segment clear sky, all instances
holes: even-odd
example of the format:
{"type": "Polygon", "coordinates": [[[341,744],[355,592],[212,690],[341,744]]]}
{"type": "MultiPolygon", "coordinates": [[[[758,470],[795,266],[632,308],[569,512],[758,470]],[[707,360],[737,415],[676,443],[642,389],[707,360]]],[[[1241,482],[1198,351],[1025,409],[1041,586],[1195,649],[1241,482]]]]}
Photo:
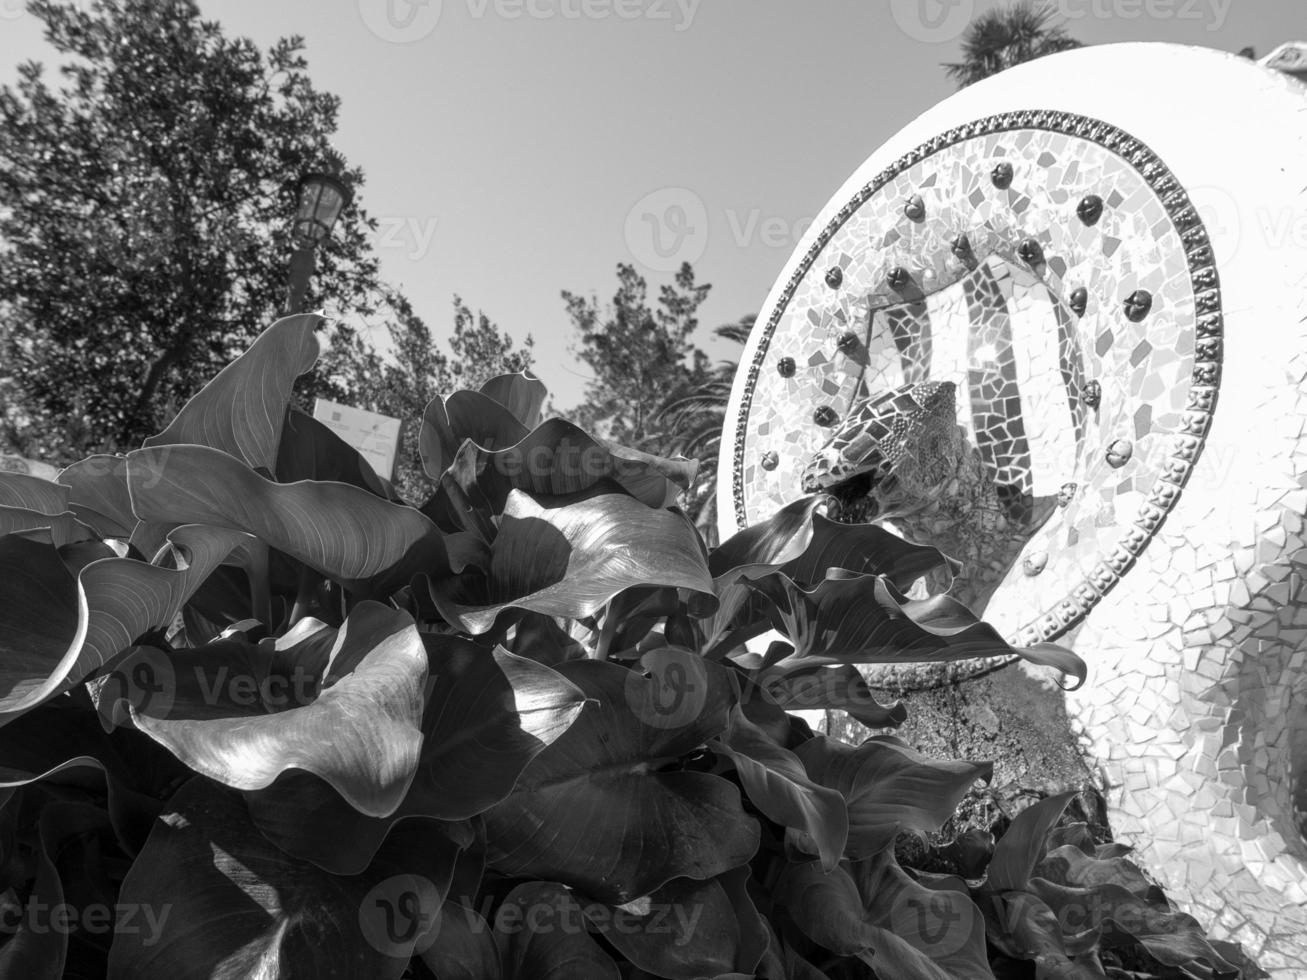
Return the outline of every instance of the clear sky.
{"type": "MultiPolygon", "coordinates": [[[[568,350],[575,343],[559,290],[611,296],[616,262],[633,261],[649,278],[652,292],[683,257],[714,290],[702,309],[701,343],[717,355],[728,349],[708,342],[711,327],[758,311],[774,278],[813,215],[868,154],[906,122],[953,91],[940,65],[958,56],[958,38],[971,14],[993,5],[993,0],[410,0],[199,0],[206,15],[266,46],[281,35],[303,35],[315,85],[343,98],[338,147],[368,174],[362,202],[382,222],[377,241],[386,278],[401,285],[439,335],[452,328],[451,297],[457,292],[514,335],[535,334],[539,370],[562,409],[579,401],[587,375],[568,350]]],[[[1262,56],[1284,40],[1307,39],[1307,5],[1301,0],[1054,0],[1062,23],[1083,43],[1162,39],[1235,51],[1251,44],[1262,56]]],[[[0,80],[10,82],[23,59],[50,60],[38,22],[22,11],[22,0],[0,0],[0,80]]],[[[1176,81],[1177,112],[1189,112],[1200,130],[1203,108],[1183,104],[1183,81],[1176,81]]]]}

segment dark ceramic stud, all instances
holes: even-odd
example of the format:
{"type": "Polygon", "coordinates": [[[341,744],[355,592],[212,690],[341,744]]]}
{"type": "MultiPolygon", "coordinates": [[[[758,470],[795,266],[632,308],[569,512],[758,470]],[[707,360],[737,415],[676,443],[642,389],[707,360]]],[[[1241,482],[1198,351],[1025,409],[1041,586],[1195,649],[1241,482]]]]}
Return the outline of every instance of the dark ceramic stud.
{"type": "Polygon", "coordinates": [[[763,469],[768,471],[775,470],[779,463],[779,458],[777,452],[768,450],[761,456],[761,465],[763,469]]]}
{"type": "Polygon", "coordinates": [[[1019,244],[1018,253],[1022,260],[1029,265],[1034,266],[1043,262],[1044,258],[1044,254],[1040,244],[1035,238],[1026,238],[1019,244]]]}
{"type": "Polygon", "coordinates": [[[889,286],[896,291],[901,291],[908,285],[911,280],[911,276],[907,269],[901,266],[891,269],[888,275],[887,280],[889,286]]]}
{"type": "Polygon", "coordinates": [[[926,213],[925,203],[919,194],[914,194],[909,198],[904,207],[904,213],[911,221],[922,221],[926,213]]]}
{"type": "Polygon", "coordinates": [[[1087,226],[1095,225],[1103,213],[1103,201],[1100,196],[1091,194],[1082,199],[1077,207],[1077,216],[1087,226]]]}
{"type": "Polygon", "coordinates": [[[1140,289],[1132,293],[1124,302],[1124,311],[1127,318],[1132,322],[1139,322],[1145,318],[1151,310],[1152,302],[1152,295],[1148,291],[1140,289]]]}
{"type": "Polygon", "coordinates": [[[1119,468],[1125,465],[1133,455],[1133,446],[1128,440],[1119,439],[1112,442],[1108,447],[1106,453],[1106,461],[1112,468],[1119,468]]]}
{"type": "Polygon", "coordinates": [[[783,377],[790,378],[794,376],[796,372],[796,361],[791,357],[782,357],[777,364],[778,373],[783,377]]]}
{"type": "Polygon", "coordinates": [[[1011,163],[1000,163],[995,166],[991,172],[991,181],[996,188],[1003,189],[1007,189],[1011,185],[1013,178],[1013,169],[1011,163]]]}
{"type": "Polygon", "coordinates": [[[1081,396],[1082,403],[1087,407],[1095,410],[1101,403],[1102,394],[1101,385],[1098,381],[1092,380],[1086,383],[1081,396]]]}
{"type": "Polygon", "coordinates": [[[1057,500],[1058,506],[1062,508],[1069,506],[1078,488],[1076,483],[1067,483],[1062,485],[1058,493],[1057,500]]]}
{"type": "Polygon", "coordinates": [[[1087,309],[1088,293],[1086,287],[1079,287],[1072,291],[1069,301],[1070,307],[1077,317],[1082,317],[1087,309]]]}
{"type": "Polygon", "coordinates": [[[853,331],[845,331],[839,337],[837,341],[837,349],[844,354],[848,354],[857,349],[859,342],[859,338],[853,331]]]}
{"type": "Polygon", "coordinates": [[[951,241],[951,248],[953,255],[961,259],[968,259],[972,254],[971,244],[968,237],[965,233],[960,233],[951,241]]]}
{"type": "Polygon", "coordinates": [[[816,424],[823,427],[829,427],[834,425],[838,420],[838,416],[834,409],[826,404],[817,408],[814,412],[813,419],[816,424]]]}
{"type": "Polygon", "coordinates": [[[833,289],[839,288],[843,281],[843,274],[842,269],[837,266],[829,268],[825,274],[825,282],[827,286],[833,289]]]}

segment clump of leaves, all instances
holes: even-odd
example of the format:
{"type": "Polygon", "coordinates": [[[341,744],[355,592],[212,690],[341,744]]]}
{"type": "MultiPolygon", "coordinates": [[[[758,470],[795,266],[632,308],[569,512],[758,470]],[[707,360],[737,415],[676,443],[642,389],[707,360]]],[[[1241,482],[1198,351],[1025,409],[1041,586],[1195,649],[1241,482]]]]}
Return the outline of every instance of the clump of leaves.
{"type": "MultiPolygon", "coordinates": [[[[291,406],[291,386],[316,360],[315,316],[278,321],[138,451],[81,460],[52,483],[5,474],[0,481],[0,853],[0,978],[466,978],[617,977],[913,978],[1112,975],[1109,958],[1129,946],[1190,977],[1219,976],[1226,967],[1189,918],[1175,914],[1120,856],[1050,832],[1058,800],[1024,813],[977,866],[978,881],[903,870],[893,856],[899,834],[937,832],[990,764],[926,758],[890,735],[852,746],[814,734],[786,709],[835,707],[881,729],[902,721],[903,706],[877,703],[854,665],[1012,654],[999,635],[946,596],[909,601],[903,590],[947,559],[872,526],[833,525],[805,498],[709,551],[674,501],[694,476],[694,464],[607,445],[560,418],[542,422],[543,385],[520,374],[434,400],[423,417],[420,452],[434,491],[412,506],[329,430],[291,406]],[[744,645],[772,629],[785,637],[758,654],[744,645]],[[1084,906],[1093,913],[1068,932],[1060,913],[1084,906]]],[[[1063,650],[1014,651],[1083,678],[1083,664],[1063,650]]]]}

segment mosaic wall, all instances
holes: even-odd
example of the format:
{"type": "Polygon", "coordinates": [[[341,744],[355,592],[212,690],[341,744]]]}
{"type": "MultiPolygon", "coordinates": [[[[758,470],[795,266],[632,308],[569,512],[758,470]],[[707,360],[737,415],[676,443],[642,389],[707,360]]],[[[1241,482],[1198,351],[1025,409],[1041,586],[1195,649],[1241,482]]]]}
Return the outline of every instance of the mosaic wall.
{"type": "Polygon", "coordinates": [[[736,422],[734,509],[741,527],[763,518],[801,493],[797,479],[805,460],[859,400],[914,381],[959,382],[959,421],[990,464],[1011,508],[1027,507],[1031,498],[1062,495],[1065,503],[1027,550],[1047,558],[1036,578],[1015,570],[986,616],[1026,644],[1054,638],[1076,623],[1131,565],[1176,498],[1199,452],[1219,379],[1220,300],[1211,255],[1201,223],[1173,176],[1148,148],[1106,124],[1064,114],[1024,112],[979,121],[918,150],[865,188],[815,244],[786,301],[774,311],[753,362],[750,390],[736,422]]]}
{"type": "MultiPolygon", "coordinates": [[[[862,400],[912,382],[954,381],[959,421],[1014,509],[1051,499],[1056,505],[1026,543],[983,615],[1019,643],[1060,636],[1089,661],[1090,682],[1065,700],[1089,759],[1104,773],[1115,829],[1176,901],[1216,935],[1239,941],[1276,980],[1307,978],[1307,848],[1299,827],[1307,792],[1307,452],[1307,247],[1244,241],[1238,253],[1222,252],[1222,278],[1239,282],[1244,332],[1226,364],[1221,291],[1207,231],[1165,162],[1128,135],[1094,120],[1045,111],[984,118],[943,134],[874,176],[816,237],[760,324],[728,424],[729,488],[719,503],[743,527],[798,496],[803,465],[862,400]]],[[[1137,56],[1202,73],[1213,102],[1232,90],[1227,113],[1251,103],[1282,124],[1265,142],[1281,155],[1264,162],[1266,148],[1226,137],[1220,149],[1193,138],[1188,154],[1221,159],[1222,188],[1286,212],[1303,213],[1302,181],[1278,183],[1280,199],[1243,183],[1307,167],[1302,91],[1249,66],[1156,46],[1137,56]]],[[[1091,53],[1127,77],[1135,54],[1091,53]]],[[[1050,65],[1042,82],[1065,82],[1050,65]]]]}

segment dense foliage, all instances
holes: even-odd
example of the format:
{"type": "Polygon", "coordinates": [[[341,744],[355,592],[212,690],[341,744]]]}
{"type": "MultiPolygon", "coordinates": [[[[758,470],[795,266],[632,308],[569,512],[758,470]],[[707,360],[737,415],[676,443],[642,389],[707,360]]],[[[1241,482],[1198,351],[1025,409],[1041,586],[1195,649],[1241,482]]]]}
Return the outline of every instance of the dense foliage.
{"type": "Polygon", "coordinates": [[[1080,47],[1081,43],[1056,22],[1057,7],[1042,0],[1018,0],[1010,5],[988,8],[977,15],[966,28],[961,39],[962,61],[943,65],[948,76],[962,87],[975,83],[1014,66],[1051,54],[1080,47]]]}
{"type": "MultiPolygon", "coordinates": [[[[894,856],[900,835],[936,832],[990,765],[928,759],[888,734],[854,746],[814,734],[785,709],[831,705],[881,730],[902,721],[903,706],[876,703],[854,665],[1012,653],[992,629],[945,596],[909,601],[903,590],[947,559],[871,525],[835,526],[806,498],[708,551],[674,499],[693,478],[694,464],[602,443],[563,419],[541,420],[543,386],[523,373],[434,399],[424,412],[419,441],[432,492],[411,507],[352,450],[292,405],[292,385],[316,360],[315,316],[279,320],[140,449],[74,463],[55,484],[1,473],[0,480],[0,798],[0,978],[353,978],[880,977],[884,980],[1142,975],[1219,976],[1226,967],[1191,918],[1173,911],[1114,845],[1097,845],[1079,825],[1052,829],[1068,799],[1055,797],[1019,815],[996,843],[975,833],[957,847],[958,875],[902,868],[894,856]],[[743,647],[772,629],[783,635],[761,653],[743,647]]],[[[1015,652],[1082,678],[1084,666],[1066,651],[1044,647],[1015,652]]]]}

